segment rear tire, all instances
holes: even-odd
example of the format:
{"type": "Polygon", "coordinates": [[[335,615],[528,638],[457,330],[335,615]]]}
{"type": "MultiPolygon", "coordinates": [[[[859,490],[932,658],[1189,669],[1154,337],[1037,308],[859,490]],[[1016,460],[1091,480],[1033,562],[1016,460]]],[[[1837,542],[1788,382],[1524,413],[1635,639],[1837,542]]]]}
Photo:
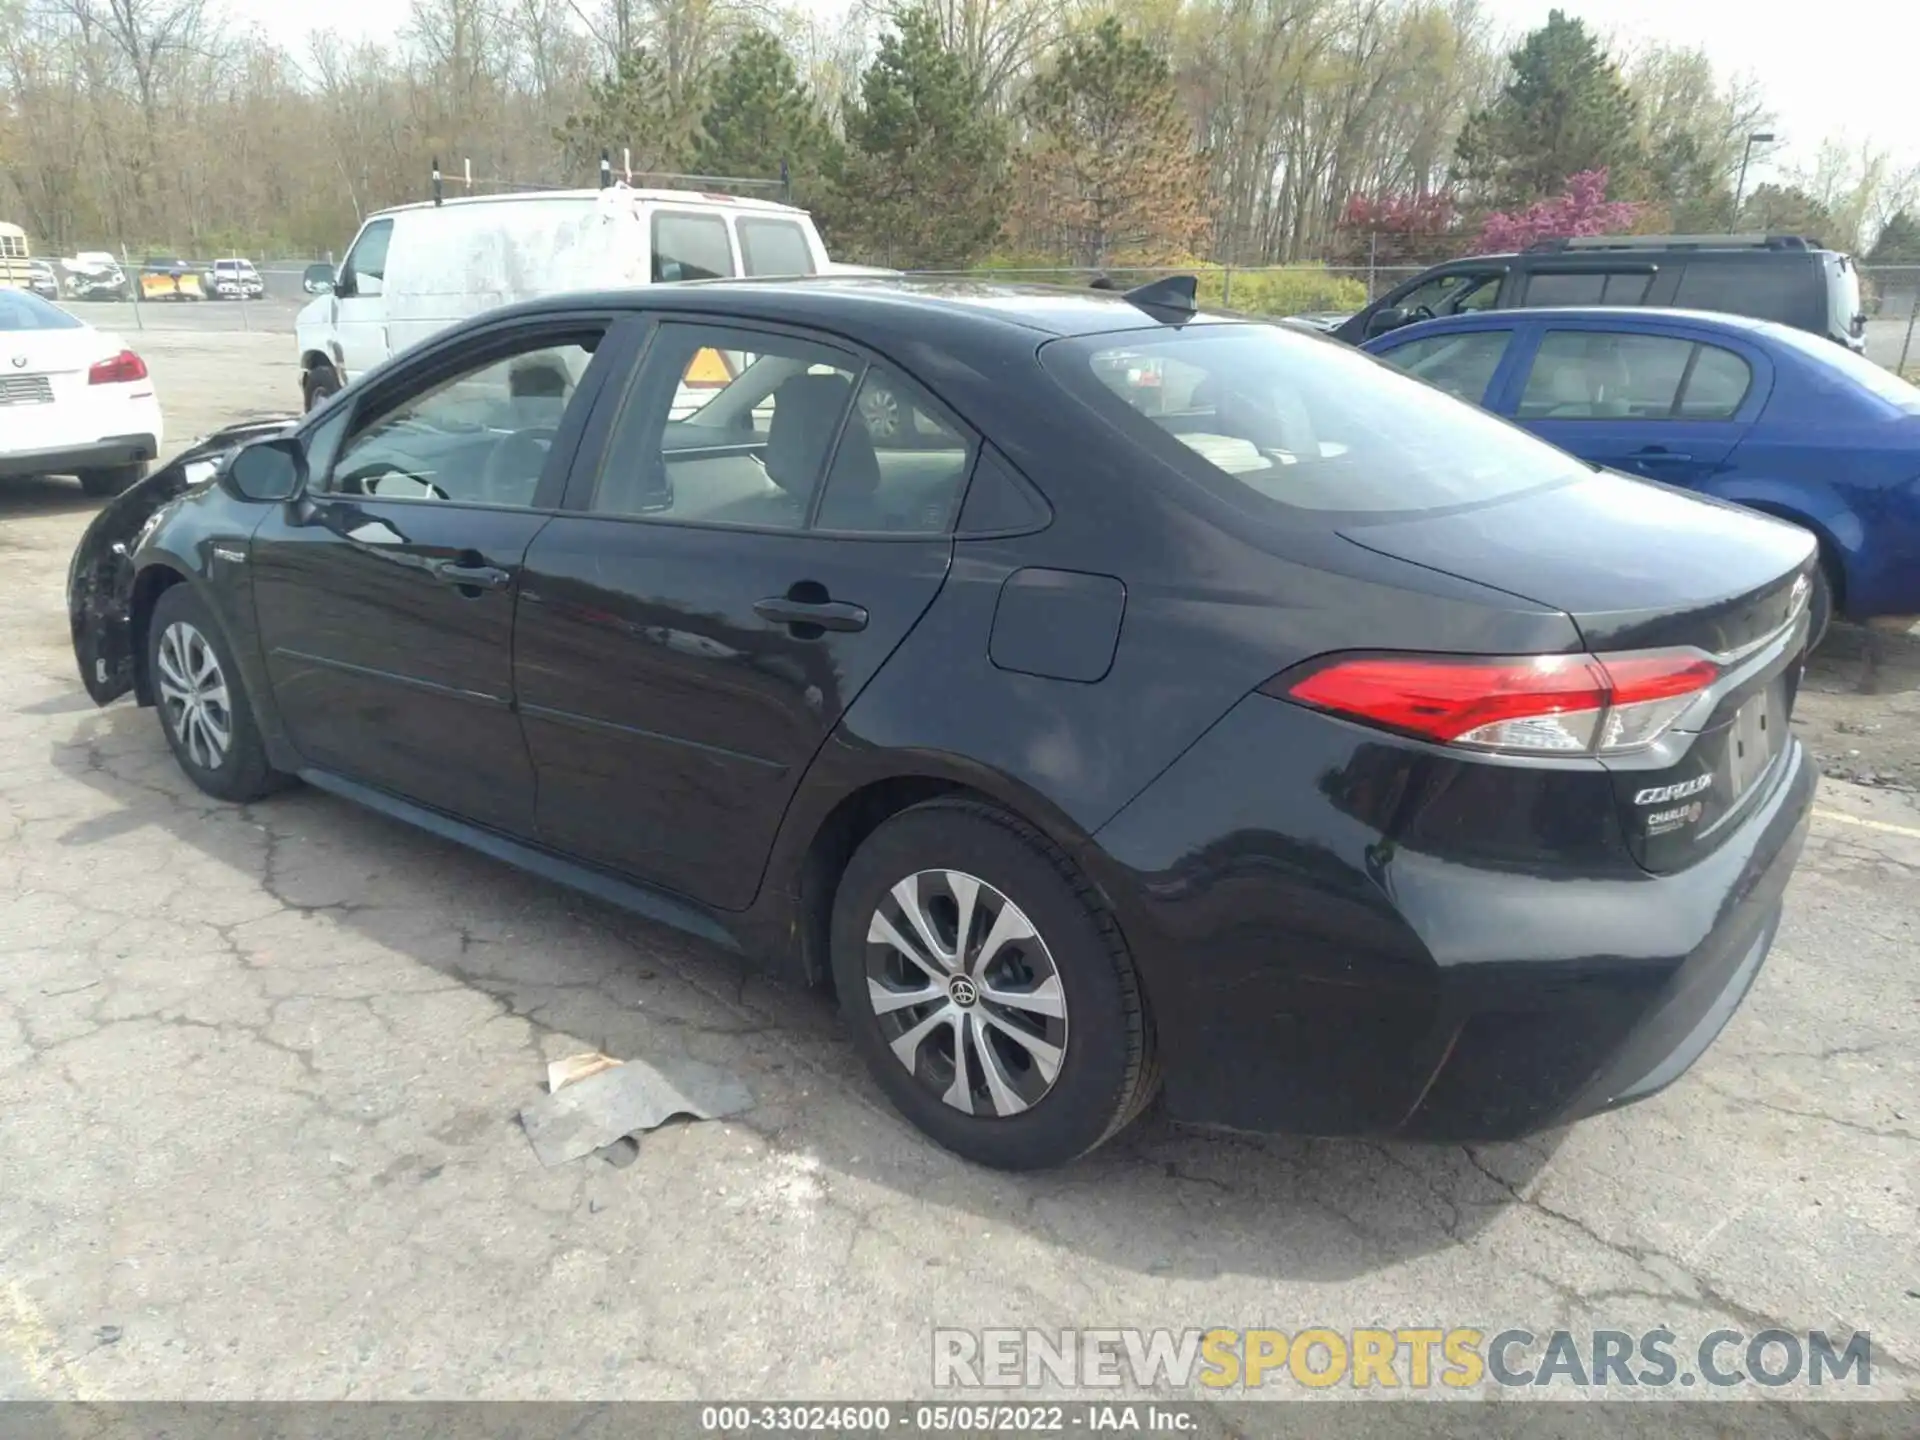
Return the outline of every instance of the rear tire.
{"type": "Polygon", "coordinates": [[[343,387],[338,373],[331,365],[321,364],[308,369],[303,376],[302,385],[305,409],[309,413],[343,387]]]}
{"type": "Polygon", "coordinates": [[[132,464],[80,472],[78,478],[83,491],[90,496],[106,498],[120,494],[146,476],[148,468],[144,461],[132,464]]]}
{"type": "Polygon", "coordinates": [[[1061,849],[1020,819],[981,801],[946,798],[916,806],[887,820],[859,847],[839,881],[832,922],[832,967],[845,1022],[874,1079],[906,1118],[943,1146],[976,1163],[1013,1171],[1064,1164],[1108,1140],[1142,1111],[1157,1089],[1151,1030],[1136,972],[1114,919],[1061,849]],[[971,917],[962,944],[960,916],[971,917]],[[956,1074],[956,1049],[966,1069],[956,1074]]]}
{"type": "Polygon", "coordinates": [[[147,663],[162,731],[181,768],[200,790],[223,801],[247,804],[286,786],[291,779],[270,766],[242,676],[218,621],[207,604],[184,582],[162,591],[148,624],[147,663]]]}

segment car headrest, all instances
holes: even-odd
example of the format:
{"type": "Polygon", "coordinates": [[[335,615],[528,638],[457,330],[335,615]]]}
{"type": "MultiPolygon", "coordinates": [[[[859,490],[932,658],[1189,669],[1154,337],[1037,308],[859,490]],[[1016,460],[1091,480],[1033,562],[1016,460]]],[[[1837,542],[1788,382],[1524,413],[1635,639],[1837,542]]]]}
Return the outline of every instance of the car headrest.
{"type": "Polygon", "coordinates": [[[511,367],[508,378],[509,395],[514,398],[565,398],[571,383],[567,370],[557,359],[549,356],[540,356],[518,362],[511,367]]]}
{"type": "MultiPolygon", "coordinates": [[[[775,389],[764,463],[767,476],[785,492],[808,498],[823,474],[836,430],[848,407],[852,381],[840,374],[803,374],[790,377],[775,389]]],[[[849,439],[857,431],[865,438],[864,426],[848,425],[849,439]]]]}

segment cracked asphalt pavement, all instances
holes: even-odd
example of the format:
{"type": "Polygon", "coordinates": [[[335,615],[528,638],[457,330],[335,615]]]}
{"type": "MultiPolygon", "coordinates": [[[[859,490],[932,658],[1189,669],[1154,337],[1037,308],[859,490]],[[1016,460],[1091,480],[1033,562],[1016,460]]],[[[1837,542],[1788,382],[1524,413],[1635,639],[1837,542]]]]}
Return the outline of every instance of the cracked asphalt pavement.
{"type": "MultiPolygon", "coordinates": [[[[151,711],[90,705],[75,677],[62,596],[67,556],[93,508],[68,481],[0,483],[0,1074],[0,1398],[901,1398],[931,1394],[932,1327],[1449,1326],[1589,1330],[1872,1331],[1874,1396],[1920,1396],[1920,812],[1910,797],[1828,781],[1772,960],[1730,1027],[1691,1075],[1653,1100],[1523,1144],[1465,1148],[1225,1136],[1183,1130],[1155,1115],[1074,1168],[1031,1177],[985,1173],[938,1152],[889,1111],[841,1037],[828,1002],[767,984],[721,953],[309,789],[238,809],[201,797],[173,765],[151,711]],[[546,1061],[595,1047],[617,1055],[709,1060],[741,1075],[757,1103],[736,1120],[663,1127],[623,1169],[596,1159],[543,1171],[514,1118],[541,1090],[546,1061]]],[[[284,336],[146,335],[145,344],[177,441],[294,393],[284,336]]]]}

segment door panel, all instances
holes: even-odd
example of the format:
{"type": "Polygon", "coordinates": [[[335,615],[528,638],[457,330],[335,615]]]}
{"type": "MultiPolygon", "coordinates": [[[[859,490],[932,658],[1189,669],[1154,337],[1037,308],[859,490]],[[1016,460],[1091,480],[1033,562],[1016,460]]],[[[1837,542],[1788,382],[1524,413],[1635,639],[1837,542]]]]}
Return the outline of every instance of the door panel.
{"type": "Polygon", "coordinates": [[[515,642],[515,683],[529,750],[540,777],[536,832],[542,841],[718,907],[738,910],[751,902],[788,798],[829,731],[928,606],[944,579],[952,550],[949,539],[867,541],[581,516],[560,516],[537,536],[527,554],[515,642]],[[787,599],[801,603],[799,614],[852,625],[851,609],[865,611],[863,628],[835,629],[780,619],[787,599]]]}
{"type": "Polygon", "coordinates": [[[256,533],[253,544],[254,591],[269,677],[290,738],[310,763],[496,828],[524,834],[532,827],[533,773],[512,704],[513,579],[545,514],[324,495],[274,512],[256,533]],[[469,566],[468,584],[439,571],[444,566],[469,566]]]}
{"type": "Polygon", "coordinates": [[[290,738],[310,763],[508,833],[533,833],[535,777],[512,700],[513,610],[523,558],[558,498],[602,375],[629,362],[632,336],[605,317],[582,316],[555,325],[516,322],[440,345],[304,432],[313,479],[309,494],[274,511],[255,533],[251,554],[258,619],[269,678],[290,738]]]}

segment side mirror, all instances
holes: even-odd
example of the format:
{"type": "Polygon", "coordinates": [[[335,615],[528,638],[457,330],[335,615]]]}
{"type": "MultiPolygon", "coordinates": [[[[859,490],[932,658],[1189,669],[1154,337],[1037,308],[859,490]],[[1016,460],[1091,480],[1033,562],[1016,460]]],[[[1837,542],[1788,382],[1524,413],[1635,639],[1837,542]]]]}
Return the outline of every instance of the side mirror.
{"type": "Polygon", "coordinates": [[[1405,326],[1410,320],[1410,313],[1404,307],[1390,306],[1375,312],[1368,320],[1366,330],[1367,338],[1371,338],[1405,326]]]}
{"type": "Polygon", "coordinates": [[[248,443],[235,453],[221,471],[219,479],[222,487],[237,498],[253,502],[274,502],[292,499],[304,488],[307,478],[304,452],[296,439],[285,435],[248,443]]]}

